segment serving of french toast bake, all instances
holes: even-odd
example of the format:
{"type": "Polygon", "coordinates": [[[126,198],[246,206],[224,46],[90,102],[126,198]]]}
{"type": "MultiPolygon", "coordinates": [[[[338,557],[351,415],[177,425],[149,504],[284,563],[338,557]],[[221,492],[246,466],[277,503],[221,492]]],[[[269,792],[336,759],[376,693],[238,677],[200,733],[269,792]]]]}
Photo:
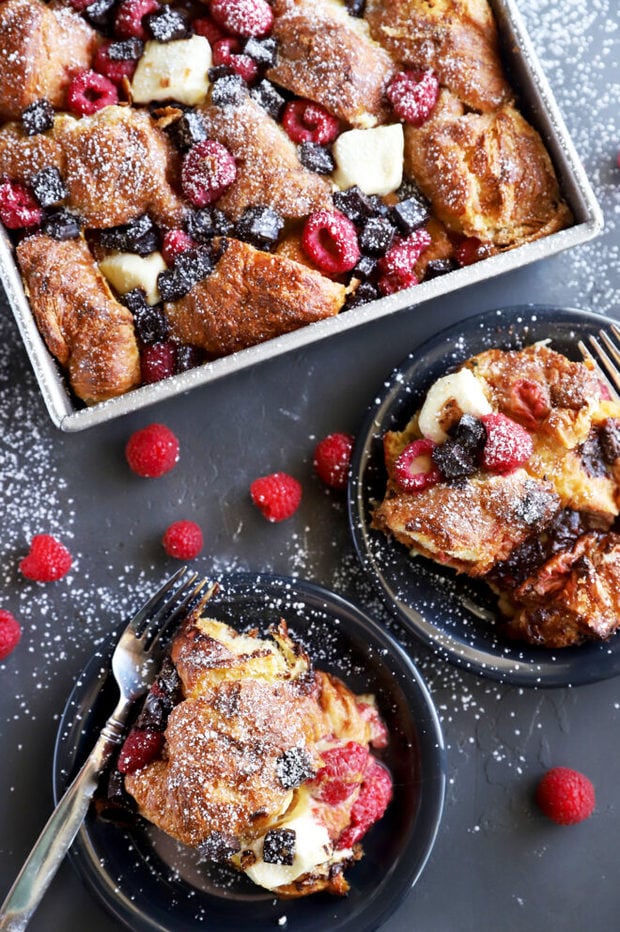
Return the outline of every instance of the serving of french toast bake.
{"type": "Polygon", "coordinates": [[[197,850],[205,861],[230,865],[260,886],[285,899],[325,891],[342,896],[350,889],[343,871],[364,855],[360,842],[370,826],[382,816],[392,797],[392,777],[375,753],[388,744],[388,734],[371,695],[355,696],[339,678],[315,668],[303,647],[292,638],[283,620],[263,638],[254,630],[243,634],[197,610],[182,626],[109,775],[99,808],[130,808],[181,843],[197,850]]]}
{"type": "Polygon", "coordinates": [[[0,219],[9,232],[32,311],[47,347],[60,364],[76,398],[88,406],[347,310],[564,228],[572,221],[542,139],[523,115],[502,63],[496,26],[487,0],[383,0],[217,0],[164,3],[154,0],[5,0],[0,5],[0,219]]]}
{"type": "Polygon", "coordinates": [[[402,432],[388,431],[383,438],[388,479],[385,494],[372,513],[373,526],[417,554],[488,584],[497,596],[501,631],[511,638],[554,649],[609,638],[620,626],[620,407],[590,364],[572,361],[542,342],[518,350],[487,349],[432,383],[421,405],[402,432]]]}

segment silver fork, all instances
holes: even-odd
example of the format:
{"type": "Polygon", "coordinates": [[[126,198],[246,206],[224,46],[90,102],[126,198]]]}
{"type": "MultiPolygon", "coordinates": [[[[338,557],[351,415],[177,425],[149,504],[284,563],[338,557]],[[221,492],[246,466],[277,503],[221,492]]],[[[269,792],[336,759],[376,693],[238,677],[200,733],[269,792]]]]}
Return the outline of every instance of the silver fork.
{"type": "Polygon", "coordinates": [[[589,360],[597,369],[603,378],[614,400],[620,400],[620,326],[611,322],[609,329],[613,337],[603,329],[599,330],[599,336],[590,335],[588,339],[591,349],[582,341],[578,341],[578,347],[585,360],[589,360]]]}
{"type": "Polygon", "coordinates": [[[120,697],[116,707],[102,729],[93,749],[47,822],[0,909],[0,929],[15,932],[25,929],[80,828],[97,785],[99,775],[124,736],[126,721],[133,702],[147,691],[158,671],[163,654],[162,638],[172,627],[200,598],[207,583],[202,579],[196,586],[197,573],[185,578],[188,569],[184,566],[174,574],[133,617],[121,635],[112,656],[111,667],[119,689],[120,697]]]}

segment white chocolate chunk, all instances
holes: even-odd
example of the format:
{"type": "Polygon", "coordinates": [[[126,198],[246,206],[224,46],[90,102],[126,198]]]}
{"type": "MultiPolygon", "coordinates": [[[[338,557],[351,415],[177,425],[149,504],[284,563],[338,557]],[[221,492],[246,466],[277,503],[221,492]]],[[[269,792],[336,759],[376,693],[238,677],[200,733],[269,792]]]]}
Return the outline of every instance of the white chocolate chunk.
{"type": "Polygon", "coordinates": [[[326,827],[313,818],[309,811],[278,826],[279,829],[289,829],[295,831],[295,853],[292,865],[267,863],[262,858],[263,838],[259,839],[251,846],[257,856],[257,862],[246,869],[246,873],[254,883],[270,890],[289,883],[330,859],[333,849],[326,827]]]}
{"type": "Polygon", "coordinates": [[[491,413],[492,409],[484,393],[481,383],[469,369],[463,369],[438,379],[429,390],[418,417],[418,426],[423,436],[440,444],[448,438],[444,425],[450,426],[466,413],[479,417],[491,413]]]}
{"type": "Polygon", "coordinates": [[[148,103],[152,101],[172,99],[188,105],[197,105],[205,100],[210,84],[207,71],[212,65],[212,54],[210,45],[206,38],[196,35],[188,39],[162,43],[155,41],[147,41],[144,52],[138,63],[131,86],[133,101],[137,103],[148,103]]]}
{"type": "Polygon", "coordinates": [[[144,257],[131,253],[116,253],[108,256],[98,263],[100,271],[118,293],[123,294],[135,288],[140,288],[145,291],[147,304],[154,305],[161,300],[157,285],[158,274],[167,268],[163,258],[158,251],[144,257]]]}
{"type": "Polygon", "coordinates": [[[344,132],[335,141],[332,150],[337,167],[331,178],[341,190],[345,190],[356,185],[366,194],[385,195],[397,189],[401,185],[403,170],[404,139],[402,125],[400,123],[366,129],[355,129],[344,132]]]}

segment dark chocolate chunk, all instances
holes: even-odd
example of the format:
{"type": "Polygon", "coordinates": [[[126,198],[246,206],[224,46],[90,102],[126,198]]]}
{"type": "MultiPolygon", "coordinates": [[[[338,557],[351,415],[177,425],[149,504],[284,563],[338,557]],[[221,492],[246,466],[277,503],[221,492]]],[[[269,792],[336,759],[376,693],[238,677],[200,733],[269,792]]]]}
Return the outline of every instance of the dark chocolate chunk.
{"type": "Polygon", "coordinates": [[[196,346],[188,344],[183,344],[177,347],[175,367],[175,372],[178,373],[188,371],[200,365],[204,360],[204,355],[202,349],[196,346]]]}
{"type": "Polygon", "coordinates": [[[599,429],[599,436],[602,454],[605,463],[613,466],[620,457],[620,420],[609,418],[603,423],[599,429]]]}
{"type": "Polygon", "coordinates": [[[244,80],[225,66],[218,66],[224,69],[224,73],[219,75],[219,69],[210,69],[209,74],[212,82],[211,95],[211,103],[220,108],[229,106],[233,107],[238,106],[243,102],[247,94],[247,86],[244,80]],[[218,71],[217,75],[211,75],[214,71],[218,71]]]}
{"type": "Polygon", "coordinates": [[[314,770],[309,756],[306,750],[300,747],[294,747],[289,749],[277,758],[275,765],[276,774],[283,787],[287,789],[292,789],[299,786],[314,775],[314,770]]]}
{"type": "Polygon", "coordinates": [[[471,414],[465,412],[461,417],[451,432],[453,438],[473,454],[477,455],[481,453],[486,441],[486,429],[483,422],[478,418],[471,414]]]}
{"type": "Polygon", "coordinates": [[[331,151],[327,147],[311,142],[302,142],[298,149],[299,160],[307,169],[318,174],[331,174],[335,168],[335,163],[331,151]]]}
{"type": "Polygon", "coordinates": [[[215,236],[226,236],[232,232],[233,224],[219,209],[210,207],[195,209],[187,215],[185,225],[187,233],[198,243],[207,243],[215,236]]]}
{"type": "Polygon", "coordinates": [[[466,477],[474,474],[478,468],[477,459],[474,453],[468,449],[456,439],[450,439],[434,448],[431,455],[433,461],[446,480],[452,480],[466,477]]]}
{"type": "Polygon", "coordinates": [[[186,295],[196,283],[209,275],[214,270],[210,252],[207,247],[200,246],[180,254],[176,258],[172,269],[165,270],[158,275],[158,287],[160,295],[163,301],[177,301],[186,295]]]}
{"type": "Polygon", "coordinates": [[[353,270],[353,275],[364,279],[372,278],[377,268],[377,259],[367,255],[362,255],[353,270]]]}
{"type": "Polygon", "coordinates": [[[592,428],[586,439],[579,448],[579,453],[584,469],[588,475],[594,478],[604,478],[607,474],[607,467],[603,452],[601,440],[601,433],[597,430],[592,428]]]}
{"type": "Polygon", "coordinates": [[[407,236],[425,224],[431,217],[431,212],[427,201],[420,195],[414,195],[400,201],[391,208],[390,215],[393,221],[399,229],[401,233],[407,236]]]}
{"type": "Polygon", "coordinates": [[[371,217],[376,216],[387,216],[389,209],[378,196],[365,194],[357,185],[343,191],[333,193],[333,200],[336,208],[358,226],[371,217]]]}
{"type": "Polygon", "coordinates": [[[350,15],[360,18],[364,15],[365,8],[366,4],[366,0],[345,0],[345,4],[346,8],[350,15]]]}
{"type": "Polygon", "coordinates": [[[144,290],[140,288],[135,288],[120,295],[119,300],[124,305],[134,314],[141,309],[148,306],[146,299],[146,294],[144,290]]]}
{"type": "Polygon", "coordinates": [[[458,263],[451,259],[450,258],[432,260],[427,263],[424,274],[424,280],[430,280],[445,274],[458,268],[458,263]]]}
{"type": "Polygon", "coordinates": [[[350,293],[345,300],[344,309],[345,311],[377,299],[381,296],[380,292],[377,286],[368,281],[362,281],[355,292],[350,293]]]}
{"type": "Polygon", "coordinates": [[[116,0],[96,0],[92,3],[84,10],[84,15],[93,26],[97,27],[104,28],[108,25],[110,18],[110,14],[116,4],[116,0]]]}
{"type": "Polygon", "coordinates": [[[167,318],[162,309],[156,305],[151,306],[145,303],[144,305],[136,309],[133,313],[135,329],[138,336],[142,343],[149,344],[166,340],[169,335],[169,323],[167,318]]]}
{"type": "Polygon", "coordinates": [[[51,207],[57,205],[68,196],[68,191],[64,183],[59,171],[56,167],[49,166],[42,169],[31,177],[31,186],[36,199],[41,207],[51,207]]]}
{"type": "Polygon", "coordinates": [[[204,140],[208,137],[208,131],[202,114],[195,110],[187,110],[181,117],[167,128],[167,132],[174,144],[183,151],[188,150],[198,143],[204,140]]]}
{"type": "Polygon", "coordinates": [[[127,224],[109,228],[100,231],[101,244],[107,248],[128,252],[134,252],[140,255],[147,255],[159,248],[159,236],[155,226],[148,215],[144,214],[134,219],[127,224]]]}
{"type": "Polygon", "coordinates": [[[235,235],[240,239],[249,243],[259,249],[270,250],[276,243],[284,224],[282,217],[272,208],[268,206],[261,205],[246,208],[241,217],[235,226],[235,235]]]}
{"type": "Polygon", "coordinates": [[[199,849],[201,856],[207,860],[221,863],[226,861],[242,849],[238,840],[234,835],[225,834],[218,831],[214,831],[200,844],[199,849]]]}
{"type": "Polygon", "coordinates": [[[263,845],[263,859],[266,863],[288,865],[292,865],[294,861],[296,840],[296,832],[291,829],[274,829],[267,832],[264,838],[263,845]]]}
{"type": "Polygon", "coordinates": [[[181,11],[174,9],[167,5],[163,6],[143,18],[148,29],[155,40],[164,43],[187,38],[191,33],[187,20],[181,11]]]}
{"type": "Polygon", "coordinates": [[[144,42],[137,38],[130,38],[125,40],[113,42],[108,46],[107,53],[110,60],[115,61],[130,61],[139,59],[142,55],[144,50],[144,42]]]}
{"type": "Polygon", "coordinates": [[[44,98],[36,100],[22,111],[21,117],[23,128],[25,133],[30,136],[45,132],[53,127],[54,123],[54,109],[50,101],[44,98]]]}
{"type": "Polygon", "coordinates": [[[275,87],[270,81],[264,79],[250,89],[250,95],[273,119],[279,120],[286,102],[285,98],[275,87]]]}
{"type": "Polygon", "coordinates": [[[392,223],[386,218],[382,217],[371,217],[364,223],[359,236],[359,243],[361,251],[365,254],[376,257],[383,256],[389,249],[394,237],[396,230],[392,223]]]}
{"type": "Polygon", "coordinates": [[[81,218],[65,209],[61,208],[47,214],[42,221],[41,226],[42,232],[56,240],[63,241],[77,238],[80,234],[81,228],[81,218]]]}

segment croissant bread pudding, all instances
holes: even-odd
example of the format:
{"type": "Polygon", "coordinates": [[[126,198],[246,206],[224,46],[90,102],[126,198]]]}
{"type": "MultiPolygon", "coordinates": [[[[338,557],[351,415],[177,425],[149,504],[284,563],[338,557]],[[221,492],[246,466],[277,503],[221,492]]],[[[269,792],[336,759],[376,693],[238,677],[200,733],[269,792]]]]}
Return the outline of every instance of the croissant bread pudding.
{"type": "Polygon", "coordinates": [[[388,478],[385,496],[373,511],[372,525],[420,555],[484,581],[497,593],[503,631],[510,637],[541,646],[558,648],[611,637],[620,624],[620,403],[611,399],[606,386],[586,363],[574,362],[540,342],[521,350],[490,349],[475,356],[432,384],[422,405],[402,432],[386,432],[384,446],[388,478]]]}
{"type": "Polygon", "coordinates": [[[283,620],[263,638],[254,631],[241,635],[228,625],[198,613],[192,614],[175,637],[170,651],[121,750],[99,808],[131,803],[139,814],[182,843],[197,849],[204,860],[228,864],[279,897],[297,897],[321,891],[344,895],[349,888],[343,871],[363,855],[360,839],[383,814],[392,796],[391,775],[371,751],[387,746],[387,733],[371,695],[355,696],[341,680],[314,668],[302,647],[292,639],[283,620]]]}
{"type": "Polygon", "coordinates": [[[559,230],[572,222],[549,157],[538,132],[525,120],[503,68],[496,25],[487,0],[270,0],[49,0],[4,0],[0,5],[0,219],[9,233],[37,325],[77,399],[91,405],[330,316],[559,230]]]}

